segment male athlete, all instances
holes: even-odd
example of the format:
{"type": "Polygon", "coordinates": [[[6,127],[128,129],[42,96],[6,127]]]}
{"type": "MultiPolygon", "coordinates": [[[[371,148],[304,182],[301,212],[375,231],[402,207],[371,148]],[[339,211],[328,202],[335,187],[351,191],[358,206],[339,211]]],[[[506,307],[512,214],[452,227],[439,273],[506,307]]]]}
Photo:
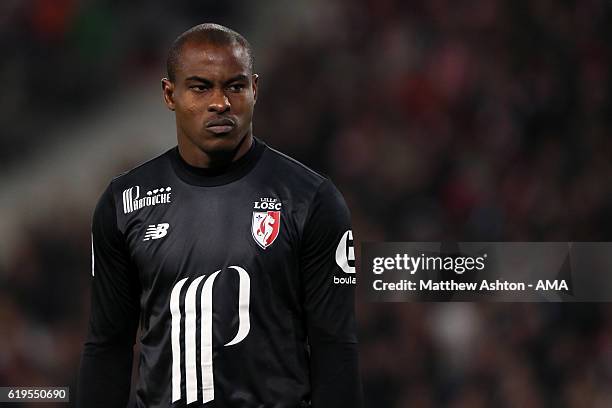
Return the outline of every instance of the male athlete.
{"type": "Polygon", "coordinates": [[[171,47],[167,63],[168,77],[161,80],[166,107],[175,112],[178,146],[112,180],[95,209],[92,228],[92,301],[88,335],[82,356],[77,397],[78,407],[125,407],[129,399],[133,349],[138,326],[140,330],[139,380],[136,392],[136,407],[338,408],[361,407],[361,390],[358,372],[354,311],[354,248],[347,205],[330,180],[271,148],[252,135],[252,118],[258,87],[249,43],[239,34],[215,23],[196,26],[179,36],[171,47]]]}

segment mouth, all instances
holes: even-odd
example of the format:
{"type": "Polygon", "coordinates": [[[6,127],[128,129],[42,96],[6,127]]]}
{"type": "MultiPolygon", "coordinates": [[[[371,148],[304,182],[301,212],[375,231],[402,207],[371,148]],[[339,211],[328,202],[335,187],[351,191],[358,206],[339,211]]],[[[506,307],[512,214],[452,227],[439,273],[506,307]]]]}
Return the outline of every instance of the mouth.
{"type": "Polygon", "coordinates": [[[207,130],[215,134],[221,134],[228,133],[234,129],[236,125],[234,121],[228,118],[223,118],[219,119],[215,119],[207,122],[206,127],[207,130]]]}

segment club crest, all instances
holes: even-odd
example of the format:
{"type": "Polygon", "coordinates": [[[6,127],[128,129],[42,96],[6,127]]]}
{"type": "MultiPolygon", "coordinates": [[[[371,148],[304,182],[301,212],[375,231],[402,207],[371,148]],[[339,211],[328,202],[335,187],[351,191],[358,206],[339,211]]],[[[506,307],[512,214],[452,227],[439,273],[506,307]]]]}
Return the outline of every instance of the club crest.
{"type": "Polygon", "coordinates": [[[252,216],[252,236],[259,246],[265,249],[271,245],[278,236],[280,228],[281,211],[280,211],[282,203],[277,199],[273,198],[263,198],[254,203],[254,210],[252,216]]]}

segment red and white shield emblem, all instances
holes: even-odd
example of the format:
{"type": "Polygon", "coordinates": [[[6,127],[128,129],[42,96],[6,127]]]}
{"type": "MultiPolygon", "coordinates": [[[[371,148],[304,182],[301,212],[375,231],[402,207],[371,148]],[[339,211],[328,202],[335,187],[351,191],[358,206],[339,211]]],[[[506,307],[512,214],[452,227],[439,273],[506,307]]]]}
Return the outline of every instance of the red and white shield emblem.
{"type": "Polygon", "coordinates": [[[264,249],[271,245],[278,236],[280,227],[280,211],[266,211],[262,212],[253,212],[252,223],[252,235],[256,242],[264,249]]]}

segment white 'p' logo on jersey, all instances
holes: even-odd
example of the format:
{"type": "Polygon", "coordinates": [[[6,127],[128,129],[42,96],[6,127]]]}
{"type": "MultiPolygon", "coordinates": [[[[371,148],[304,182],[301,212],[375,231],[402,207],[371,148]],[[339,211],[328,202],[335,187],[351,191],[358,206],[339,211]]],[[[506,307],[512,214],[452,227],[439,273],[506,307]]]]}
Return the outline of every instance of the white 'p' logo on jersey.
{"type": "MultiPolygon", "coordinates": [[[[202,397],[202,404],[214,400],[214,392],[212,342],[213,305],[212,300],[214,280],[221,271],[219,270],[209,276],[204,282],[201,292],[200,310],[196,310],[197,304],[196,296],[200,283],[206,275],[201,276],[195,279],[189,284],[184,299],[184,350],[181,349],[180,339],[181,333],[181,310],[180,306],[181,290],[183,286],[189,278],[185,278],[177,282],[172,289],[169,306],[172,319],[171,334],[172,356],[172,403],[181,399],[181,362],[183,358],[185,369],[185,378],[186,400],[187,405],[198,400],[197,357],[196,347],[197,343],[197,336],[200,336],[200,361],[202,397]],[[196,329],[198,316],[200,321],[200,333],[196,329]]],[[[223,346],[230,346],[240,343],[248,335],[250,328],[249,306],[250,302],[250,278],[246,270],[238,266],[229,266],[239,273],[238,311],[238,330],[234,338],[223,346]]]]}
{"type": "Polygon", "coordinates": [[[347,230],[343,235],[340,240],[336,249],[335,257],[337,265],[346,273],[355,273],[355,269],[354,264],[355,258],[353,242],[353,236],[351,230],[347,230]],[[349,262],[352,264],[351,266],[349,262]]]}

